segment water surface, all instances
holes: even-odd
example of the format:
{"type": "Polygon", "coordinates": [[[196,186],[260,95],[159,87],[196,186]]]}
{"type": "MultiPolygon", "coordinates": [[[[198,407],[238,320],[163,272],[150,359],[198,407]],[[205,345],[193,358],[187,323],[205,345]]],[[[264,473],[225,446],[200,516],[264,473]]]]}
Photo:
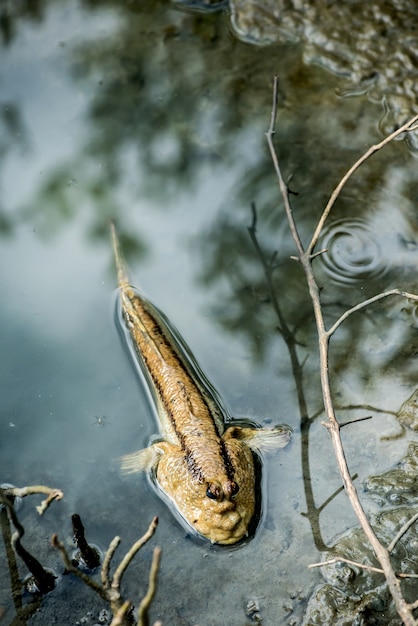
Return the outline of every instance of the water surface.
{"type": "MultiPolygon", "coordinates": [[[[283,170],[295,194],[292,198],[302,237],[307,240],[335,183],[367,146],[381,139],[380,123],[384,109],[364,95],[342,99],[340,77],[304,62],[303,42],[277,43],[262,48],[239,40],[230,30],[228,13],[195,11],[165,2],[44,2],[19,10],[9,8],[3,22],[0,77],[0,180],[1,342],[0,478],[15,485],[43,483],[62,488],[66,497],[38,520],[33,500],[26,500],[18,513],[26,528],[25,543],[45,565],[63,572],[58,556],[48,545],[54,531],[65,541],[71,540],[70,515],[79,512],[92,541],[105,547],[117,533],[126,549],[158,514],[160,523],[155,540],[139,554],[124,580],[125,594],[136,602],[145,591],[153,544],[163,548],[160,582],[150,618],[169,624],[241,626],[252,622],[247,603],[257,601],[263,623],[301,624],[311,592],[322,580],[320,572],[306,568],[357,522],[342,492],[320,512],[321,504],[341,486],[327,432],[322,426],[315,333],[308,296],[299,266],[289,258],[294,252],[264,138],[269,122],[273,74],[280,74],[280,100],[277,139],[283,170]],[[263,518],[254,538],[241,548],[220,550],[191,539],[143,477],[121,478],[115,458],[145,445],[157,429],[147,393],[120,340],[115,321],[115,279],[108,229],[109,216],[116,219],[133,280],[177,327],[233,416],[246,417],[264,425],[286,422],[295,430],[291,446],[263,459],[263,518]],[[274,297],[297,336],[303,379],[292,368],[273,305],[274,297]],[[248,233],[256,204],[258,242],[267,260],[276,252],[272,294],[268,288],[262,262],[248,233]],[[309,414],[302,414],[296,391],[302,383],[309,414]]],[[[368,163],[345,190],[323,235],[337,244],[316,267],[329,320],[365,297],[391,287],[416,288],[418,223],[416,161],[404,142],[396,142],[368,163]],[[363,239],[355,239],[358,224],[363,239]]],[[[412,431],[402,439],[381,440],[400,429],[394,414],[415,389],[417,314],[412,303],[390,300],[351,319],[336,335],[332,355],[334,390],[339,406],[370,405],[393,413],[373,413],[373,420],[345,429],[344,438],[351,471],[358,474],[357,484],[392,467],[406,454],[412,431]]],[[[94,624],[104,604],[72,577],[64,577],[27,623],[77,623],[90,611],[87,622],[94,624]]],[[[7,577],[1,582],[0,601],[8,624],[15,616],[7,577]]],[[[377,502],[366,498],[366,506],[375,511],[377,502]]]]}

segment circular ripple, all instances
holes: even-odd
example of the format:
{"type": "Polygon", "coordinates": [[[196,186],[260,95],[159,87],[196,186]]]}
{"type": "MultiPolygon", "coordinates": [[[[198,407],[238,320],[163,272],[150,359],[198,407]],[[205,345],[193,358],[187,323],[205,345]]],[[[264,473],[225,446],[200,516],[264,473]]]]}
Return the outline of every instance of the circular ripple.
{"type": "Polygon", "coordinates": [[[345,219],[333,223],[324,233],[316,249],[326,249],[327,251],[319,257],[326,272],[335,282],[346,284],[352,284],[382,275],[386,269],[383,254],[375,235],[366,221],[359,219],[345,219]]]}

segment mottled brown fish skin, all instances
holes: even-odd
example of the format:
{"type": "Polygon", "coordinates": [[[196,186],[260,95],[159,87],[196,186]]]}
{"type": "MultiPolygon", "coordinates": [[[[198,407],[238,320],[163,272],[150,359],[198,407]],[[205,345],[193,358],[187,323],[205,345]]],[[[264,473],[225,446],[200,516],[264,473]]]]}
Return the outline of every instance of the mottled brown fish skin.
{"type": "Polygon", "coordinates": [[[172,347],[155,319],[148,310],[142,299],[131,290],[126,290],[122,301],[129,300],[123,308],[126,321],[137,350],[147,369],[176,436],[182,451],[186,454],[189,472],[197,478],[204,480],[209,484],[214,481],[220,483],[226,492],[235,490],[231,483],[233,476],[233,468],[207,402],[194,381],[172,347]],[[145,331],[135,323],[135,318],[128,312],[133,309],[141,322],[145,331]]]}
{"type": "Polygon", "coordinates": [[[181,514],[194,530],[214,543],[229,544],[236,543],[248,534],[248,528],[255,511],[255,472],[252,452],[247,445],[230,435],[236,428],[227,429],[225,433],[218,412],[213,409],[213,400],[206,396],[181,357],[171,335],[156,318],[151,306],[130,285],[119,256],[115,231],[113,227],[114,244],[117,263],[122,312],[139,356],[142,360],[152,382],[159,405],[163,431],[167,441],[155,443],[159,457],[156,472],[157,481],[164,492],[174,503],[181,514]]]}

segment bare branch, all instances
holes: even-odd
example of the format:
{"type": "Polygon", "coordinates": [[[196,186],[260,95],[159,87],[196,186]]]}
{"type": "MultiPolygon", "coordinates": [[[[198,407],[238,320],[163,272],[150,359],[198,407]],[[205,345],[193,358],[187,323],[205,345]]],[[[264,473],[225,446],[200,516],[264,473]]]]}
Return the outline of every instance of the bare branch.
{"type": "Polygon", "coordinates": [[[266,136],[290,228],[299,257],[300,262],[304,270],[314,313],[318,336],[321,384],[324,406],[327,417],[325,425],[329,431],[335,455],[345,490],[350,501],[351,505],[383,571],[398,613],[406,626],[417,626],[410,606],[404,599],[400,585],[392,566],[389,552],[380,542],[365,512],[350,474],[340,434],[341,427],[337,420],[333,403],[329,370],[329,341],[331,336],[339,326],[349,315],[375,301],[393,293],[417,299],[417,296],[396,290],[382,294],[361,303],[341,316],[330,330],[326,329],[321,305],[319,289],[312,268],[312,254],[326,220],[334,204],[346,182],[352,175],[368,158],[402,133],[414,129],[418,119],[418,115],[382,141],[369,149],[348,171],[334,190],[322,214],[310,243],[305,252],[298,233],[291,208],[288,191],[282,176],[278,158],[273,142],[277,112],[278,77],[275,77],[274,84],[272,112],[270,126],[266,136]]]}
{"type": "Polygon", "coordinates": [[[384,409],[367,404],[354,404],[356,405],[336,406],[336,411],[351,410],[356,410],[360,409],[390,415],[397,416],[397,412],[388,409],[384,409]]]}

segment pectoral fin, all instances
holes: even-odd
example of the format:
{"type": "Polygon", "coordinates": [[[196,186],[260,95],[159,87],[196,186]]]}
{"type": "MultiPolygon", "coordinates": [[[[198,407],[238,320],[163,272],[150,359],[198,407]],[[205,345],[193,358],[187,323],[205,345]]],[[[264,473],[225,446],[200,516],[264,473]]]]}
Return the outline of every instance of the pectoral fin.
{"type": "Polygon", "coordinates": [[[244,442],[252,449],[256,451],[271,452],[286,446],[290,440],[293,432],[289,426],[285,425],[277,425],[271,429],[263,428],[252,428],[248,427],[232,426],[227,429],[223,435],[224,440],[233,438],[244,442]]]}
{"type": "Polygon", "coordinates": [[[120,458],[120,465],[123,473],[128,474],[149,470],[155,463],[157,459],[157,453],[153,445],[147,448],[142,449],[133,453],[125,455],[120,458]]]}
{"type": "Polygon", "coordinates": [[[143,471],[148,471],[157,466],[160,456],[163,454],[169,453],[175,446],[167,442],[161,441],[152,444],[147,448],[125,455],[120,458],[121,471],[126,474],[137,473],[143,471]]]}

